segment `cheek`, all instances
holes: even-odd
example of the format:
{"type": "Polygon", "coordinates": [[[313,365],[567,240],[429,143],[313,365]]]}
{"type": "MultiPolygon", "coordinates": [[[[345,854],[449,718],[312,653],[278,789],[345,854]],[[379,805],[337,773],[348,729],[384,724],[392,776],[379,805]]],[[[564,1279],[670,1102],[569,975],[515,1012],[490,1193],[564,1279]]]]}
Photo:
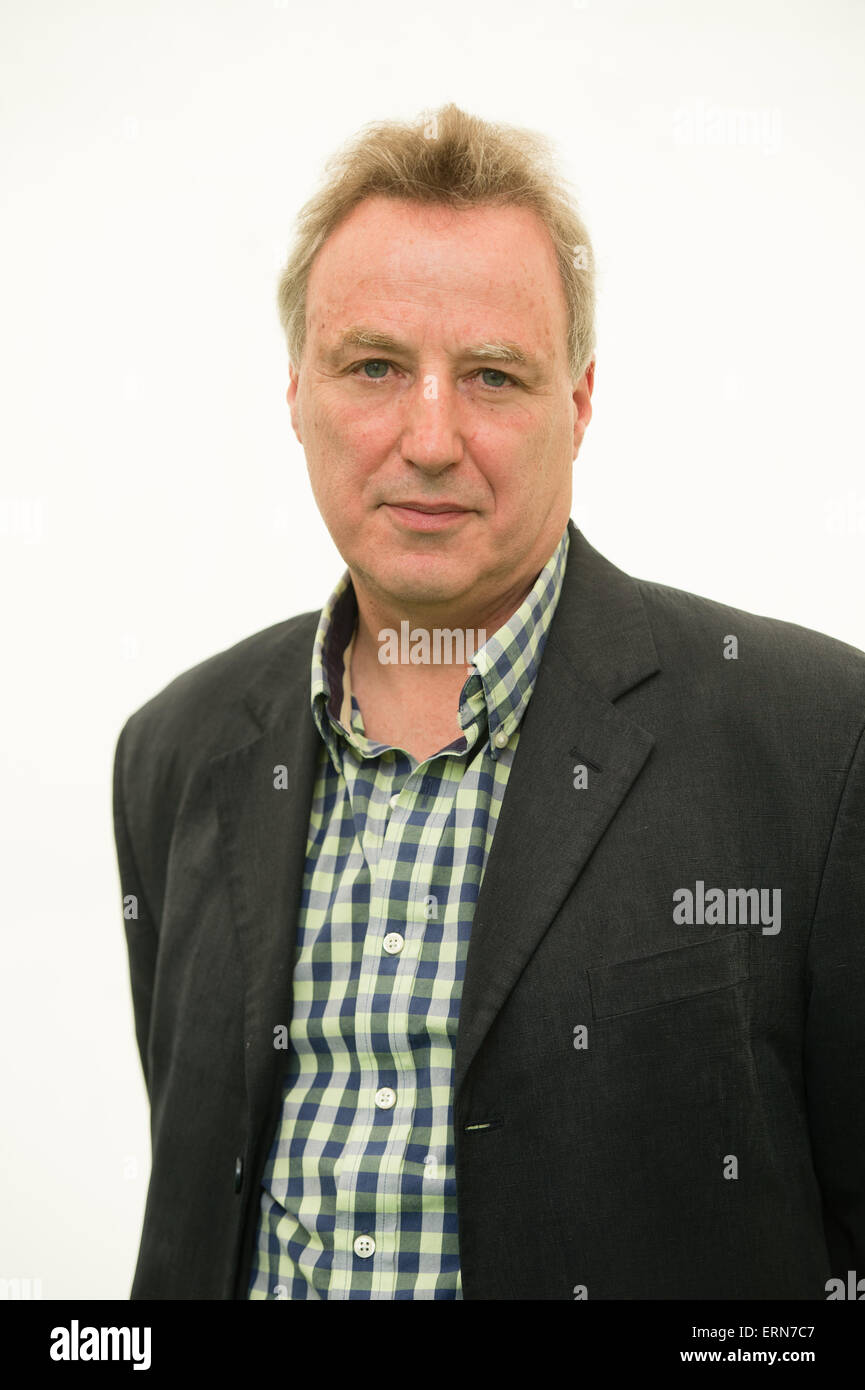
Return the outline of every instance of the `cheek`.
{"type": "Polygon", "coordinates": [[[396,436],[392,427],[388,424],[385,412],[343,402],[336,404],[319,403],[315,413],[314,432],[319,451],[326,452],[329,463],[335,463],[342,472],[364,473],[379,465],[393,449],[396,436]]]}
{"type": "Polygon", "coordinates": [[[344,532],[354,533],[366,513],[371,492],[370,482],[393,452],[393,439],[383,427],[381,419],[372,419],[369,412],[342,405],[338,408],[319,402],[307,417],[308,430],[305,440],[307,466],[314,494],[320,509],[332,525],[341,525],[344,532]]]}
{"type": "Polygon", "coordinates": [[[467,454],[486,477],[492,489],[501,496],[520,496],[535,488],[539,479],[545,474],[550,446],[549,422],[532,416],[527,410],[500,414],[478,423],[465,440],[467,454]]]}
{"type": "Polygon", "coordinates": [[[512,405],[509,409],[492,409],[478,412],[472,423],[471,431],[464,436],[469,447],[487,455],[506,454],[512,458],[535,453],[539,444],[545,443],[549,428],[548,418],[536,412],[512,405]]]}

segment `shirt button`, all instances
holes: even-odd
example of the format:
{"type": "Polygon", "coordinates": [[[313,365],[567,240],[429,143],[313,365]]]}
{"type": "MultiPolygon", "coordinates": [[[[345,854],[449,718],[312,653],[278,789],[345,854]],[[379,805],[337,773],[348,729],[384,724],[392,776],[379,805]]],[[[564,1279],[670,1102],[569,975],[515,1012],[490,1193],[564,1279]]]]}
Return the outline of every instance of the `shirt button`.
{"type": "Polygon", "coordinates": [[[372,1237],[366,1235],[362,1235],[355,1238],[353,1245],[355,1253],[362,1258],[367,1258],[373,1254],[375,1250],[375,1242],[372,1237]]]}
{"type": "Polygon", "coordinates": [[[389,801],[391,807],[395,807],[398,803],[399,799],[399,792],[390,797],[389,801]]]}
{"type": "Polygon", "coordinates": [[[389,1109],[393,1107],[396,1102],[396,1094],[394,1090],[388,1087],[384,1087],[377,1091],[375,1097],[375,1103],[377,1107],[384,1109],[389,1109]]]}
{"type": "Polygon", "coordinates": [[[502,748],[506,746],[508,742],[508,735],[502,728],[494,735],[494,742],[497,747],[502,748]]]}
{"type": "Polygon", "coordinates": [[[405,943],[404,938],[401,934],[394,932],[390,932],[384,939],[383,943],[385,951],[390,954],[395,954],[401,951],[405,943]]]}

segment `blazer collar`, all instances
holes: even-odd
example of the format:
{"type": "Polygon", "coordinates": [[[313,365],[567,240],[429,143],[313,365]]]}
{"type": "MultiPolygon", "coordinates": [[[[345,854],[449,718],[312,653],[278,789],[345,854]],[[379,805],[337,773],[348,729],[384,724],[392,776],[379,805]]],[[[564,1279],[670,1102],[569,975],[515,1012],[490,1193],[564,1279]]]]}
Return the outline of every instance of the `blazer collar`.
{"type": "MultiPolygon", "coordinates": [[[[568,525],[570,543],[562,589],[548,638],[582,681],[592,685],[604,699],[612,701],[661,668],[637,581],[610,562],[593,547],[570,519],[568,525]]],[[[261,731],[299,716],[302,702],[309,713],[312,653],[321,610],[306,613],[286,622],[274,656],[251,682],[244,700],[261,731]]]]}
{"type": "Polygon", "coordinates": [[[592,685],[604,699],[613,701],[661,667],[642,598],[636,580],[618,568],[592,547],[571,520],[568,524],[571,544],[563,589],[550,637],[582,681],[592,685]]]}

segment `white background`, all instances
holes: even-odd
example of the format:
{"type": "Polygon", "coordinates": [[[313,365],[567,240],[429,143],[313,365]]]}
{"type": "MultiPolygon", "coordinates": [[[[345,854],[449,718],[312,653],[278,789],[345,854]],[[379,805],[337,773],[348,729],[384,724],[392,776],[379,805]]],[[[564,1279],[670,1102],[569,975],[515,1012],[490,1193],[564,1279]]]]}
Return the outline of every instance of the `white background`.
{"type": "Polygon", "coordinates": [[[865,208],[861,155],[865,101],[865,6],[858,0],[670,0],[418,5],[211,0],[9,0],[2,6],[2,470],[0,532],[5,638],[3,765],[2,1171],[0,1185],[0,1277],[41,1278],[44,1298],[127,1298],[137,1249],[149,1163],[148,1112],[135,1043],[111,819],[111,761],[124,719],[179,672],[258,629],[322,604],[344,567],[315,509],[284,399],[288,371],[274,295],[296,212],[318,183],[325,157],[369,120],[414,117],[449,100],[484,118],[528,126],[552,136],[587,221],[601,271],[594,417],[575,467],[574,519],[593,545],[627,572],[817,629],[865,649],[865,497],[862,439],[865,208]]]}

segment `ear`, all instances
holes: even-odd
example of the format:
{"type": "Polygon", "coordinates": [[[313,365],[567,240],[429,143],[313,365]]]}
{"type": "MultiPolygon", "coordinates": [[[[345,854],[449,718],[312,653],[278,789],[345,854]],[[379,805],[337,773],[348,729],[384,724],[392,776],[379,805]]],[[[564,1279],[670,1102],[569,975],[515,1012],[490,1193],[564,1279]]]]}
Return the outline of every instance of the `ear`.
{"type": "Polygon", "coordinates": [[[302,440],[300,432],[300,412],[297,400],[297,393],[299,382],[298,372],[292,362],[289,368],[290,381],[286,393],[286,400],[290,410],[292,427],[298,440],[302,445],[302,440]]]}
{"type": "Polygon", "coordinates": [[[594,383],[595,359],[593,358],[575,387],[573,393],[573,400],[575,409],[574,420],[574,451],[573,458],[576,458],[588,425],[592,417],[591,397],[594,383]]]}

